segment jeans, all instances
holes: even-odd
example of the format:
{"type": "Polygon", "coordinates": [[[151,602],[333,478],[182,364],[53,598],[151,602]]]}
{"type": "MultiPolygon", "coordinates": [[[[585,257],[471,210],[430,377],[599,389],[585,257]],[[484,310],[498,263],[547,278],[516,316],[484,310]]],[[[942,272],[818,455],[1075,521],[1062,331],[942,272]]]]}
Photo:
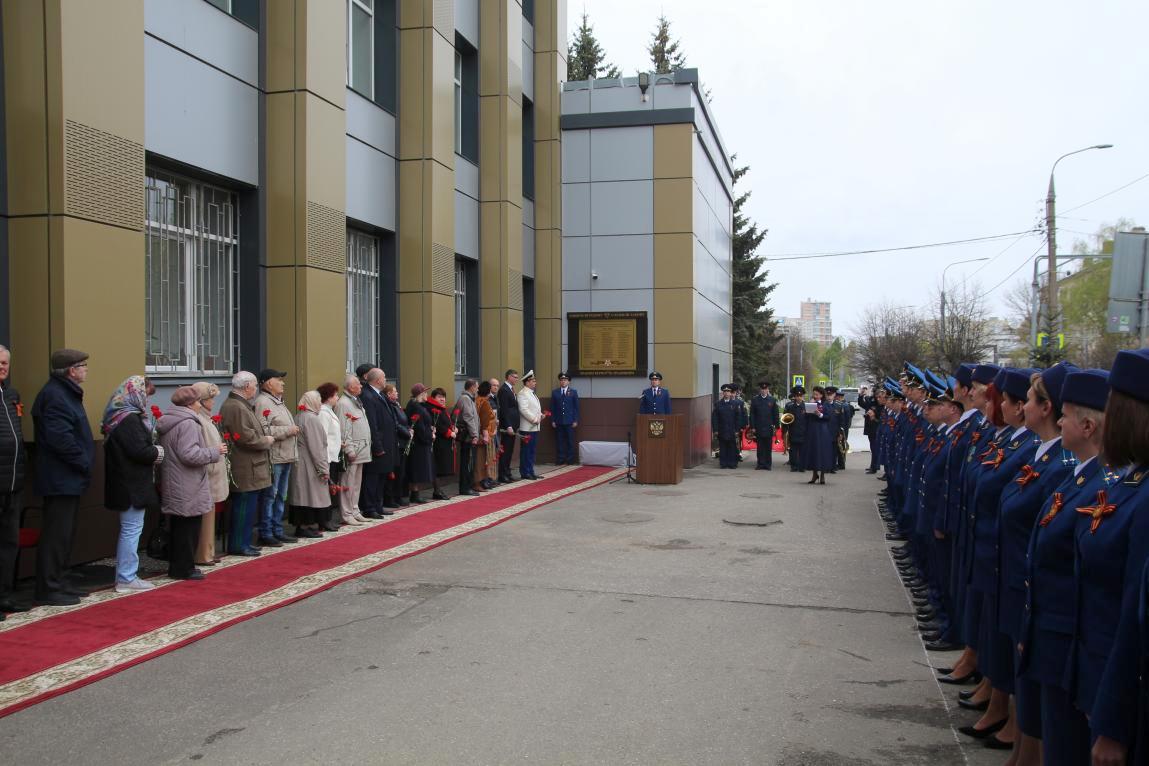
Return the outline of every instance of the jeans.
{"type": "Polygon", "coordinates": [[[120,513],[120,532],[117,545],[116,560],[116,582],[125,584],[136,580],[139,566],[139,540],[144,526],[145,510],[139,508],[132,507],[120,513]]]}
{"type": "Polygon", "coordinates": [[[539,434],[538,432],[519,432],[522,439],[520,443],[520,458],[519,469],[521,477],[531,477],[535,475],[534,464],[535,455],[539,434]]]}
{"type": "Polygon", "coordinates": [[[272,484],[261,491],[260,500],[260,513],[258,531],[260,539],[270,539],[284,536],[283,521],[288,490],[293,463],[272,464],[272,484]]]}

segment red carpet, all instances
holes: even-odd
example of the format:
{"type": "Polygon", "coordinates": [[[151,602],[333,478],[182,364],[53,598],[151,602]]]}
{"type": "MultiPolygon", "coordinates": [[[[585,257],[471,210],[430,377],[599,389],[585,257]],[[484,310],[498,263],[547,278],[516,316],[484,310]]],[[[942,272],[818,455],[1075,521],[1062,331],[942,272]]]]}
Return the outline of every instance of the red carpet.
{"type": "Polygon", "coordinates": [[[622,473],[618,468],[582,467],[556,471],[540,482],[523,482],[475,498],[458,498],[364,527],[346,528],[338,535],[280,549],[256,559],[226,559],[228,565],[209,570],[206,580],[196,582],[157,580],[161,588],[126,596],[105,590],[70,608],[41,608],[0,623],[0,717],[92,682],[202,638],[234,624],[298,600],[394,562],[492,526],[546,504],[613,479],[622,473]]]}

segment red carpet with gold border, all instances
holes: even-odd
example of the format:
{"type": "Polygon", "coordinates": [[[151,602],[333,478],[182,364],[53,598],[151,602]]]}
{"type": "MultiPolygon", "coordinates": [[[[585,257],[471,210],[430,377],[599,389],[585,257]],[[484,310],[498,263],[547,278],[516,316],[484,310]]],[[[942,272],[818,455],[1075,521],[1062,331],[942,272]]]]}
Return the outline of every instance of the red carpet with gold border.
{"type": "Polygon", "coordinates": [[[541,481],[511,484],[477,497],[462,497],[402,511],[384,522],[358,527],[345,527],[338,533],[278,549],[266,549],[258,559],[227,558],[202,581],[153,580],[161,587],[133,594],[117,594],[112,590],[99,591],[75,607],[43,608],[12,616],[0,625],[0,717],[98,680],[244,621],[390,564],[492,526],[539,507],[622,476],[624,470],[599,467],[557,469],[541,481]]]}

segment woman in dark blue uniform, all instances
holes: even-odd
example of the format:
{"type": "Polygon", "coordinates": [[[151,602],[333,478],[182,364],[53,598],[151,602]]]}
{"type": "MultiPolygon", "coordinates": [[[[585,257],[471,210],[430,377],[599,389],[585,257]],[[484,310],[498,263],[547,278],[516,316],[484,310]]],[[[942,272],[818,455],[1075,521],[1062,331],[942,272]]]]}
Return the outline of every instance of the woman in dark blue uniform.
{"type": "MultiPolygon", "coordinates": [[[[1076,464],[1076,458],[1062,447],[1059,423],[1062,413],[1061,389],[1068,373],[1080,370],[1075,365],[1062,362],[1040,373],[1033,374],[1024,408],[1025,427],[1041,441],[1031,461],[1022,466],[1018,473],[1002,492],[997,530],[998,564],[998,608],[997,621],[998,639],[993,644],[997,649],[990,654],[999,668],[991,676],[991,681],[1008,672],[1016,675],[1014,655],[1019,641],[1025,602],[1026,556],[1035,519],[1046,499],[1062,482],[1076,464]]],[[[1033,682],[1015,678],[1013,683],[1016,728],[1022,736],[1013,736],[1014,750],[1020,763],[1034,763],[1040,758],[1040,686],[1033,682]]]]}
{"type": "Polygon", "coordinates": [[[1132,634],[1138,617],[1145,563],[1149,556],[1149,432],[1149,349],[1119,352],[1112,367],[1103,452],[1111,462],[1127,466],[1116,484],[1098,492],[1076,508],[1078,594],[1075,624],[1076,632],[1071,670],[1075,675],[1075,705],[1088,717],[1095,742],[1092,750],[1093,764],[1123,764],[1136,736],[1138,670],[1136,642],[1132,634]]]}
{"type": "Polygon", "coordinates": [[[990,679],[992,690],[986,712],[974,725],[958,728],[962,734],[991,742],[989,746],[1007,749],[1013,746],[1010,737],[988,740],[1009,723],[1009,696],[1013,690],[1012,664],[1008,656],[1010,644],[1002,645],[997,628],[998,601],[997,582],[997,527],[1002,492],[1023,466],[1031,460],[1041,440],[1025,428],[1023,408],[1028,395],[1029,381],[1035,370],[1006,368],[995,381],[1003,395],[1001,410],[1005,422],[1015,429],[1009,440],[986,456],[981,462],[987,469],[979,477],[970,508],[972,512],[972,547],[969,563],[969,587],[981,595],[981,614],[978,624],[979,669],[990,679]]]}
{"type": "MultiPolygon", "coordinates": [[[[1038,684],[1042,747],[1046,766],[1077,765],[1088,761],[1089,733],[1085,717],[1073,706],[1066,682],[1068,662],[1072,655],[1073,627],[1076,592],[1074,564],[1075,509],[1085,498],[1094,496],[1112,474],[1101,462],[1100,453],[1108,392],[1108,374],[1100,369],[1068,373],[1062,388],[1062,443],[1079,462],[1043,503],[1030,536],[1027,559],[1026,600],[1018,650],[1019,684],[1038,684]]],[[[1027,691],[1022,694],[1019,713],[1024,731],[1030,724],[1027,691]]]]}
{"type": "Polygon", "coordinates": [[[806,434],[802,452],[804,470],[813,471],[809,484],[820,483],[825,485],[825,472],[835,470],[836,460],[834,453],[836,430],[832,408],[824,400],[824,390],[816,385],[812,390],[812,401],[816,406],[815,412],[805,414],[806,422],[806,434]]]}

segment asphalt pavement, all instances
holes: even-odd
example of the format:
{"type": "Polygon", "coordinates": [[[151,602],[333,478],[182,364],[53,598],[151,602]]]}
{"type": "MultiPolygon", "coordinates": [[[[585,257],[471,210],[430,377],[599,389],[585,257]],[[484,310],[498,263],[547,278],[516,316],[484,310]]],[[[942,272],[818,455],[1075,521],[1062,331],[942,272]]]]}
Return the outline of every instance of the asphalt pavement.
{"type": "Polygon", "coordinates": [[[678,486],[607,485],[574,496],[236,626],[102,681],[0,720],[0,750],[12,764],[503,764],[761,764],[837,766],[847,764],[999,764],[1005,758],[958,739],[951,726],[973,722],[972,714],[949,712],[930,666],[953,656],[928,657],[914,631],[910,605],[894,573],[872,499],[879,483],[862,471],[870,456],[860,452],[824,486],[810,486],[779,463],[770,472],[754,470],[752,454],[737,471],[720,470],[713,464],[689,470],[678,486]]]}

